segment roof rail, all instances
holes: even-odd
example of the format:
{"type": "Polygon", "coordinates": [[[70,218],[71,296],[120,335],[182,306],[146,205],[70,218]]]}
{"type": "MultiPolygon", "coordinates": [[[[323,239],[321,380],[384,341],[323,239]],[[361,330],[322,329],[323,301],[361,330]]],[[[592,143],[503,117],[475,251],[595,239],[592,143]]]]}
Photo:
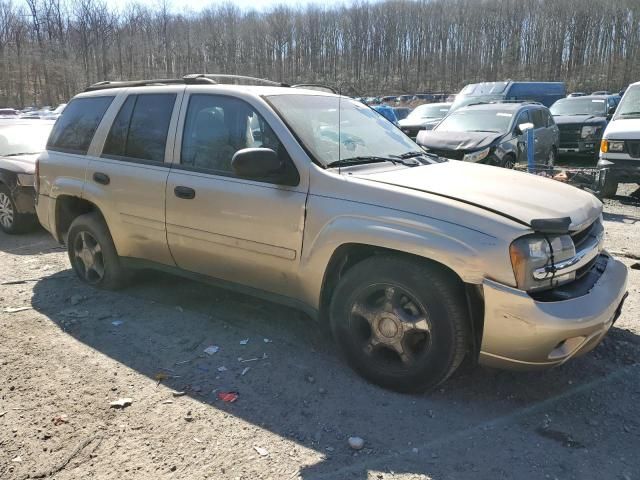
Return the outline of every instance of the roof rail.
{"type": "Polygon", "coordinates": [[[199,84],[206,84],[213,85],[224,82],[215,81],[216,79],[251,84],[261,84],[282,87],[289,87],[289,84],[253,77],[236,75],[216,74],[188,74],[181,78],[171,79],[158,79],[125,81],[103,81],[91,85],[84,90],[86,92],[109,89],[118,88],[140,87],[144,86],[186,84],[188,85],[199,84]]]}
{"type": "Polygon", "coordinates": [[[291,85],[291,88],[305,88],[313,90],[314,89],[319,90],[323,90],[321,89],[327,90],[332,93],[337,94],[339,93],[336,89],[330,86],[324,84],[310,83],[302,83],[304,84],[299,84],[291,85]]]}
{"type": "MultiPolygon", "coordinates": [[[[290,85],[286,83],[273,81],[271,80],[248,76],[224,74],[190,74],[183,77],[185,83],[188,83],[194,79],[203,78],[213,80],[219,79],[240,82],[244,82],[256,84],[261,84],[282,87],[290,87],[290,85]]],[[[217,83],[224,83],[222,82],[216,82],[217,83]]]]}

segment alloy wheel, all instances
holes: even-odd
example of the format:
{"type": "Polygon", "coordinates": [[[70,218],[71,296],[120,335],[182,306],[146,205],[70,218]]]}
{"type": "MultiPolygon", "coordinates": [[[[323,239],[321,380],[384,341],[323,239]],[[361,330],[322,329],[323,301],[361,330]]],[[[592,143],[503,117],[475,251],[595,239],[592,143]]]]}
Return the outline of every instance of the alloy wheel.
{"type": "Polygon", "coordinates": [[[363,353],[382,369],[408,370],[417,365],[431,347],[431,324],[425,308],[406,290],[396,285],[383,284],[370,286],[360,293],[352,305],[348,332],[355,344],[361,348],[363,353]]]}
{"type": "Polygon", "coordinates": [[[73,253],[73,259],[76,267],[76,271],[81,275],[86,282],[94,284],[100,282],[103,278],[105,273],[104,260],[101,247],[93,235],[86,231],[80,231],[76,236],[72,243],[73,253]]]}
{"type": "Polygon", "coordinates": [[[3,192],[0,192],[0,224],[5,228],[10,229],[14,222],[14,212],[11,200],[7,194],[3,192]]]}

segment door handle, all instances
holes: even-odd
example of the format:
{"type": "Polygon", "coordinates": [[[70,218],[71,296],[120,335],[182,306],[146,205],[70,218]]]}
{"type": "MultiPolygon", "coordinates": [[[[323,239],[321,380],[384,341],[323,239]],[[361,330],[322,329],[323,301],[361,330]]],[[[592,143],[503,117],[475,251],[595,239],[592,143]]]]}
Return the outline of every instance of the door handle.
{"type": "Polygon", "coordinates": [[[194,189],[188,187],[182,186],[176,186],[174,189],[174,193],[176,197],[184,199],[191,199],[195,198],[196,193],[194,189]]]}
{"type": "Polygon", "coordinates": [[[110,182],[110,178],[108,175],[101,172],[97,172],[93,173],[93,180],[97,183],[104,185],[108,185],[110,182]]]}

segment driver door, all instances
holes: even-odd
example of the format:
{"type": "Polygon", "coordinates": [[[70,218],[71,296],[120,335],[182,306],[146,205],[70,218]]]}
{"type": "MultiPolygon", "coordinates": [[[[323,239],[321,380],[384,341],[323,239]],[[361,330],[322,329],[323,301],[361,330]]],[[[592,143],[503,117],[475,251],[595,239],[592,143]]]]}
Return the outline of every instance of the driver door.
{"type": "Polygon", "coordinates": [[[282,185],[269,182],[239,178],[232,169],[231,160],[236,151],[250,147],[272,148],[280,155],[287,168],[294,169],[293,178],[299,178],[294,165],[282,144],[262,116],[243,100],[228,96],[192,92],[187,98],[178,124],[179,132],[176,142],[176,158],[167,182],[166,195],[166,220],[168,245],[177,265],[183,269],[227,281],[290,297],[296,289],[296,276],[301,251],[307,193],[299,182],[295,185],[282,185]]]}
{"type": "MultiPolygon", "coordinates": [[[[525,131],[519,135],[516,135],[517,139],[517,163],[527,163],[527,135],[525,131]]],[[[523,124],[532,122],[528,111],[526,110],[519,114],[514,125],[514,129],[518,126],[523,124]]]]}

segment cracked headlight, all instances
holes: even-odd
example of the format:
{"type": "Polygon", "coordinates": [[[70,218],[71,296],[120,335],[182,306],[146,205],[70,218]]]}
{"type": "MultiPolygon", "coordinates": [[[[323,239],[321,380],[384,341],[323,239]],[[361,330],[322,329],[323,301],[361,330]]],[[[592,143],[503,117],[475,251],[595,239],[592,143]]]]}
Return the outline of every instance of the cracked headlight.
{"type": "Polygon", "coordinates": [[[468,162],[478,162],[482,160],[488,156],[490,151],[490,148],[486,148],[484,149],[476,152],[465,154],[463,158],[463,161],[468,162]]]}
{"type": "Polygon", "coordinates": [[[549,279],[537,280],[534,276],[534,271],[540,268],[547,267],[552,268],[554,263],[575,257],[575,247],[573,241],[569,235],[551,236],[546,237],[534,234],[517,239],[510,245],[510,256],[513,269],[518,288],[528,292],[547,289],[575,280],[575,272],[560,276],[553,276],[549,279]]]}

